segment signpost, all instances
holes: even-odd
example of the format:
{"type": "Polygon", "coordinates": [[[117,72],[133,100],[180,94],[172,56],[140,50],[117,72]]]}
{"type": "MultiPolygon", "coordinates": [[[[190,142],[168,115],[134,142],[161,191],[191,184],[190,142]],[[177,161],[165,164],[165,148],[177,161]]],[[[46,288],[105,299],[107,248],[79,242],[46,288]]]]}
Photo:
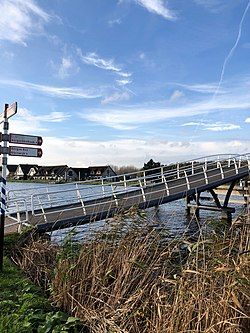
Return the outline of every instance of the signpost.
{"type": "Polygon", "coordinates": [[[7,153],[11,156],[15,156],[30,157],[41,157],[42,155],[42,149],[40,148],[21,147],[17,146],[9,146],[9,153],[7,153]]]}
{"type": "Polygon", "coordinates": [[[8,133],[9,127],[8,119],[17,113],[17,104],[16,102],[10,105],[5,104],[4,112],[0,115],[0,124],[3,123],[3,133],[0,133],[0,142],[3,141],[3,146],[0,146],[0,153],[2,156],[2,165],[1,186],[1,197],[0,220],[0,272],[3,268],[3,256],[4,234],[5,217],[6,205],[6,187],[7,165],[7,159],[8,155],[12,156],[33,157],[41,157],[43,152],[41,148],[13,146],[8,146],[8,142],[16,144],[33,145],[37,146],[41,146],[43,142],[42,137],[38,136],[26,135],[20,134],[8,133]]]}
{"type": "Polygon", "coordinates": [[[43,142],[43,140],[41,136],[33,136],[29,135],[17,134],[10,133],[9,136],[9,142],[12,143],[19,144],[32,145],[36,145],[41,146],[43,142]]]}

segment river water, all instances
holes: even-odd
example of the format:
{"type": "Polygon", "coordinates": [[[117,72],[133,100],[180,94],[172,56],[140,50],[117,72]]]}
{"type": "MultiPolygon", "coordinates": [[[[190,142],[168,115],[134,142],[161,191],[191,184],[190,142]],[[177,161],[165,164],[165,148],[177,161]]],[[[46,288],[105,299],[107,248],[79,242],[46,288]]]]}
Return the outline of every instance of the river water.
{"type": "MultiPolygon", "coordinates": [[[[198,225],[195,216],[187,217],[185,209],[185,200],[179,200],[177,201],[161,205],[158,209],[150,208],[145,211],[145,218],[150,226],[155,229],[166,230],[171,238],[185,233],[192,236],[201,227],[206,228],[208,221],[220,218],[219,212],[203,211],[200,212],[200,217],[198,225]]],[[[30,195],[44,191],[44,186],[49,187],[49,191],[56,191],[58,189],[58,185],[48,184],[13,182],[9,182],[7,185],[7,191],[20,190],[20,195],[25,193],[30,195]]],[[[98,231],[108,229],[110,224],[104,221],[99,221],[74,228],[74,235],[70,237],[79,240],[89,238],[98,231]]],[[[72,232],[72,228],[68,228],[62,230],[54,231],[51,235],[54,242],[58,243],[62,242],[69,233],[72,232]]],[[[76,198],[72,196],[74,192],[67,191],[60,194],[63,200],[73,202],[76,198]]],[[[234,217],[238,215],[244,210],[244,206],[240,204],[230,204],[230,206],[236,208],[236,213],[232,216],[234,217]]],[[[89,195],[91,192],[88,186],[83,186],[80,191],[82,195],[89,195]]],[[[59,186],[60,189],[69,189],[73,184],[64,185],[59,186]]],[[[209,204],[213,204],[210,201],[209,204]]],[[[57,201],[58,199],[58,193],[57,196],[57,201]]]]}

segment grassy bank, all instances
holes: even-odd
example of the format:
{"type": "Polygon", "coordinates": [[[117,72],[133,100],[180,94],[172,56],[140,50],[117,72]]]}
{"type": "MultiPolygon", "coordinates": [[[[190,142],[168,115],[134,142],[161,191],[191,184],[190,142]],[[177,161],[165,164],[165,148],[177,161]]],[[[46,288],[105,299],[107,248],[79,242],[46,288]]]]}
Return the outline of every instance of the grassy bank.
{"type": "Polygon", "coordinates": [[[4,268],[3,272],[0,272],[0,332],[3,333],[33,333],[37,332],[41,333],[72,332],[76,333],[80,331],[79,320],[75,318],[70,317],[52,306],[40,288],[34,285],[14,263],[10,259],[8,256],[11,252],[11,246],[16,242],[18,235],[13,235],[6,237],[5,242],[7,256],[4,259],[4,268]]]}
{"type": "Polygon", "coordinates": [[[37,284],[50,289],[50,297],[56,305],[74,316],[78,316],[91,333],[171,333],[191,332],[224,333],[248,333],[250,329],[249,315],[250,311],[250,235],[249,216],[243,216],[241,224],[232,228],[219,228],[208,237],[201,233],[195,243],[185,238],[172,240],[168,240],[165,235],[137,225],[138,221],[128,229],[124,229],[124,224],[118,220],[113,230],[107,233],[97,235],[95,239],[81,244],[69,241],[60,249],[48,243],[36,241],[26,247],[18,258],[19,264],[37,284]]]}

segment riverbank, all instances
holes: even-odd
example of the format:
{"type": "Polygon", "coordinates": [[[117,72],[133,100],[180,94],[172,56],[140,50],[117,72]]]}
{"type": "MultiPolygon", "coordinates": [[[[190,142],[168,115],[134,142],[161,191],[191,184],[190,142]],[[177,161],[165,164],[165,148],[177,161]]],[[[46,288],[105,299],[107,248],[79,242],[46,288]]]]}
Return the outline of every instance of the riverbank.
{"type": "Polygon", "coordinates": [[[134,222],[128,228],[124,217],[118,217],[109,232],[97,233],[95,238],[80,244],[68,238],[61,248],[48,242],[35,241],[24,247],[16,258],[20,266],[35,282],[50,292],[50,297],[54,304],[73,316],[79,317],[84,325],[92,333],[148,333],[211,332],[248,333],[250,328],[250,308],[249,304],[250,294],[250,232],[249,215],[245,214],[231,229],[219,222],[212,222],[210,235],[200,233],[195,240],[185,237],[170,240],[164,232],[155,231],[143,224],[143,216],[134,216],[134,222]]]}
{"type": "Polygon", "coordinates": [[[0,272],[0,333],[31,333],[40,332],[38,333],[67,332],[76,333],[80,332],[82,326],[80,324],[79,320],[74,317],[71,317],[58,309],[52,306],[44,290],[32,283],[18,267],[11,261],[10,257],[12,250],[13,244],[15,244],[20,235],[10,235],[5,238],[5,247],[4,268],[3,272],[0,272]]]}

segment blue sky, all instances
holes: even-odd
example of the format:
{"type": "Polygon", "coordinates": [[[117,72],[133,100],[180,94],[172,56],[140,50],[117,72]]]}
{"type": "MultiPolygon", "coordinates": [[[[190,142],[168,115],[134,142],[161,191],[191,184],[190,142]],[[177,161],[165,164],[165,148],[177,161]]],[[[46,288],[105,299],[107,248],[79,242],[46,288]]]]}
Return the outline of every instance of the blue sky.
{"type": "Polygon", "coordinates": [[[43,156],[41,160],[10,158],[10,163],[67,164],[73,166],[83,166],[99,164],[134,165],[140,166],[151,157],[164,163],[217,153],[246,153],[250,151],[249,129],[250,125],[250,5],[249,0],[45,0],[0,0],[0,11],[5,14],[0,18],[0,105],[17,101],[19,106],[18,114],[10,120],[10,132],[40,135],[44,137],[43,156]]]}

